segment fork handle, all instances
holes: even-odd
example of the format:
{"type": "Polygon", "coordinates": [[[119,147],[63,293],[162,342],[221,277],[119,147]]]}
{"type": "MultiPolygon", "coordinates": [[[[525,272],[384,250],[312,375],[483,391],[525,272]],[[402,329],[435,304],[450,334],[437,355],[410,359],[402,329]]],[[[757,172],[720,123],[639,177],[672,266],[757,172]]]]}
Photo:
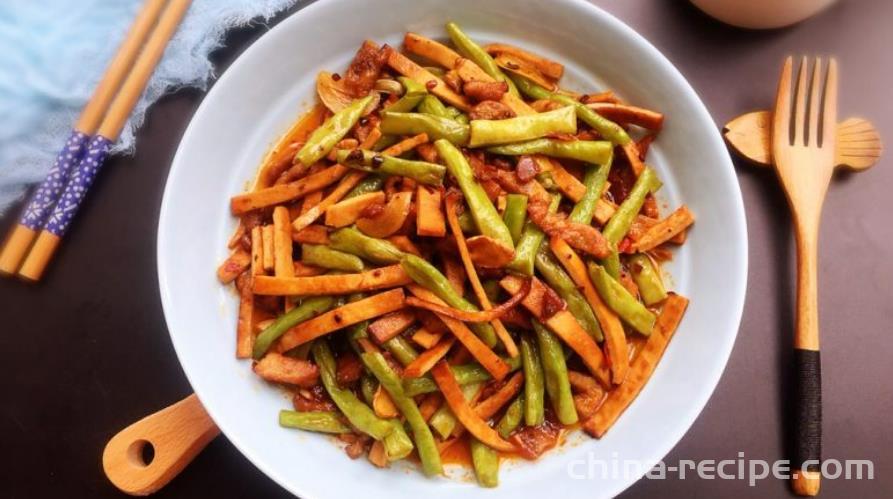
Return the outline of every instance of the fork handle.
{"type": "Polygon", "coordinates": [[[820,354],[818,350],[795,348],[796,390],[796,401],[795,410],[797,428],[794,435],[796,439],[792,478],[792,488],[797,495],[814,496],[819,492],[821,476],[820,470],[821,462],[822,440],[821,374],[820,354]]]}
{"type": "Polygon", "coordinates": [[[797,495],[814,496],[818,494],[821,481],[821,457],[822,443],[821,372],[819,343],[817,266],[820,204],[814,211],[796,210],[794,217],[797,245],[797,273],[796,328],[794,340],[795,400],[794,460],[791,464],[792,470],[792,489],[797,495]]]}

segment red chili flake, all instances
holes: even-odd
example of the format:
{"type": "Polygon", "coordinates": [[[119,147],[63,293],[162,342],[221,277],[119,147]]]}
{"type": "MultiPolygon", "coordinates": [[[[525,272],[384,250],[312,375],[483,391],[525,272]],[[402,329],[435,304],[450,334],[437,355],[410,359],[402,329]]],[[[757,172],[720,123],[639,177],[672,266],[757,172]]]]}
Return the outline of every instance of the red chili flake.
{"type": "Polygon", "coordinates": [[[554,290],[547,286],[546,285],[542,301],[543,301],[542,310],[542,319],[547,320],[566,308],[566,303],[557,294],[554,290]]]}
{"type": "Polygon", "coordinates": [[[332,80],[337,82],[341,80],[341,78],[340,74],[336,73],[332,74],[332,80]]]}
{"type": "Polygon", "coordinates": [[[618,245],[618,251],[622,253],[627,253],[631,252],[632,246],[632,240],[628,237],[624,237],[618,245]]]}
{"type": "Polygon", "coordinates": [[[425,84],[427,90],[431,91],[432,90],[437,86],[437,81],[435,80],[428,80],[425,84]]]}

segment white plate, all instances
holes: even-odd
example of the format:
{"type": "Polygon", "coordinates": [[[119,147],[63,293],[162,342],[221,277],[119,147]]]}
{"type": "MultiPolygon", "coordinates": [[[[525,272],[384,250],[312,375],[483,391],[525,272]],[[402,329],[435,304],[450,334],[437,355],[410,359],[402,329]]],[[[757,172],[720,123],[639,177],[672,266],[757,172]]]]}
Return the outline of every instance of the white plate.
{"type": "Polygon", "coordinates": [[[467,497],[607,497],[619,493],[642,474],[580,480],[569,477],[568,464],[588,456],[608,461],[639,460],[647,468],[662,458],[684,434],[709,398],[722,372],[736,336],[744,300],[747,261],[745,220],[739,187],[725,147],[707,110],[679,72],[649,43],[615,18],[583,1],[377,0],[326,0],[312,4],[278,25],[244,52],[213,87],[189,124],[171,168],[161,211],[158,234],[158,268],[161,297],[172,341],[188,378],[208,412],[233,444],[269,477],[304,499],[339,498],[362,494],[365,499],[403,497],[448,498],[460,492],[467,497]],[[376,469],[363,459],[352,461],[325,437],[278,427],[277,412],[290,405],[286,398],[252,374],[248,362],[233,358],[237,301],[233,293],[216,282],[215,268],[227,256],[226,241],[236,223],[229,212],[229,197],[243,190],[268,147],[313,101],[316,72],[344,68],[364,38],[399,46],[407,29],[442,39],[444,23],[455,19],[476,41],[516,43],[567,64],[566,87],[593,90],[609,86],[630,102],[665,112],[667,124],[649,156],[665,183],[660,196],[672,208],[684,201],[699,218],[684,247],[678,251],[670,268],[674,289],[691,298],[691,306],[652,379],[622,418],[601,441],[581,436],[535,463],[512,463],[502,468],[498,490],[485,490],[468,481],[426,477],[401,465],[389,470],[376,469]]]}

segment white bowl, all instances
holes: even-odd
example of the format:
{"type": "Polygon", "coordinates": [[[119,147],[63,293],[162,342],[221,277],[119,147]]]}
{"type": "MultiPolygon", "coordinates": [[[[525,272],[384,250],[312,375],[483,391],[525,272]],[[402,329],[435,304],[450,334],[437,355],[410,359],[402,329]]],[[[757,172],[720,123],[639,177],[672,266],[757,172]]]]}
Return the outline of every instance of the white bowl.
{"type": "Polygon", "coordinates": [[[204,99],[183,137],[168,177],[158,229],[158,268],[161,297],[172,341],[188,378],[207,411],[234,445],[273,480],[304,499],[339,498],[362,494],[365,499],[402,497],[449,498],[460,492],[467,497],[609,497],[622,491],[673,447],[696,418],[718,382],[737,334],[744,299],[747,261],[745,220],[740,191],[727,151],[707,110],[679,72],[647,41],[610,15],[580,0],[527,1],[431,0],[324,0],[297,12],[253,44],[224,74],[204,99]],[[227,255],[226,242],[236,223],[229,211],[229,197],[244,190],[268,147],[314,100],[314,82],[317,71],[343,69],[365,37],[398,46],[408,29],[442,39],[446,21],[455,20],[479,42],[503,41],[529,48],[567,64],[564,86],[589,90],[610,87],[630,102],[665,112],[666,126],[648,157],[665,183],[660,196],[672,208],[685,201],[698,218],[685,246],[677,252],[671,267],[673,289],[691,298],[691,306],[656,372],[635,402],[601,441],[581,435],[534,463],[509,463],[501,469],[499,489],[485,490],[468,481],[426,477],[408,465],[379,471],[363,459],[352,461],[326,437],[278,427],[276,414],[290,402],[252,373],[248,362],[234,359],[237,301],[233,292],[216,282],[215,268],[227,255]],[[570,477],[569,464],[589,456],[608,461],[638,460],[645,468],[637,473],[582,480],[570,477]]]}

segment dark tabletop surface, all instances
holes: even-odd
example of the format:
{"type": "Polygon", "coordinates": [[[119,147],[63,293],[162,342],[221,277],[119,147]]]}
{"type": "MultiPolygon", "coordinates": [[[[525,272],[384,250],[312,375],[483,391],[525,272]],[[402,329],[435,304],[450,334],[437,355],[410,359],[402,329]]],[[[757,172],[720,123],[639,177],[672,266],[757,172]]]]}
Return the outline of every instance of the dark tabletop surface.
{"type": "MultiPolygon", "coordinates": [[[[104,171],[44,281],[34,287],[10,280],[0,280],[0,302],[4,316],[0,345],[7,368],[0,378],[0,498],[123,497],[102,474],[100,455],[107,440],[126,425],[191,393],[167,334],[160,305],[155,268],[156,225],[166,174],[182,133],[204,94],[183,90],[155,104],[139,134],[136,156],[115,158],[104,171]]],[[[875,480],[823,480],[822,497],[888,497],[893,494],[893,399],[888,381],[893,378],[893,265],[890,187],[893,183],[893,167],[889,154],[872,171],[838,175],[827,194],[820,248],[820,308],[824,379],[824,457],[874,460],[875,480]]],[[[837,54],[842,66],[840,116],[860,115],[871,119],[888,141],[893,135],[893,104],[888,94],[893,85],[893,3],[886,0],[845,0],[819,16],[793,28],[763,32],[742,31],[717,24],[680,0],[597,1],[600,5],[643,34],[678,67],[706,103],[718,125],[742,112],[770,106],[781,60],[788,53],[837,54]]],[[[785,457],[786,396],[789,392],[793,298],[793,243],[786,203],[772,172],[736,163],[745,203],[750,244],[748,293],[739,336],[724,375],[703,413],[665,460],[670,465],[682,460],[752,458],[773,461],[785,457]]],[[[288,493],[267,478],[221,436],[156,497],[289,497],[288,493]]],[[[623,497],[790,497],[787,483],[769,478],[752,487],[745,481],[696,479],[689,475],[686,479],[640,480],[623,497]]],[[[268,27],[258,25],[231,33],[224,48],[215,57],[221,71],[268,27]]],[[[0,219],[0,231],[6,233],[14,217],[0,219]]]]}

